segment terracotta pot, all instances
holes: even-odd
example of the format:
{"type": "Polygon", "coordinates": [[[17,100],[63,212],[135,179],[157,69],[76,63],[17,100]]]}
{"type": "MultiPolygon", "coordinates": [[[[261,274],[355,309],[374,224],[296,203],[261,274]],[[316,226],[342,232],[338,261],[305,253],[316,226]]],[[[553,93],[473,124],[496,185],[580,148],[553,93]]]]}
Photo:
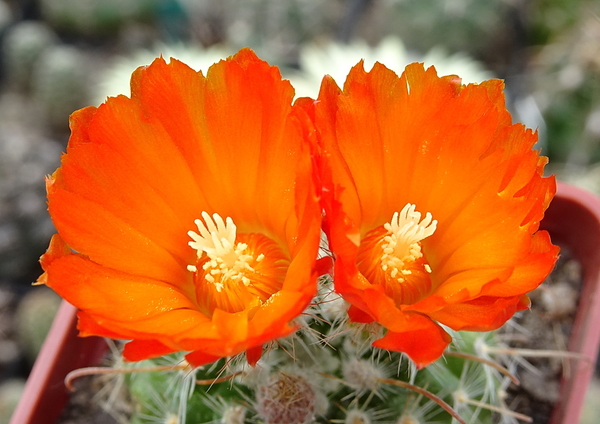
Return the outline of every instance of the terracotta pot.
{"type": "Polygon", "coordinates": [[[63,300],[56,317],[28,378],[23,395],[11,419],[10,424],[47,424],[54,423],[60,415],[65,405],[69,395],[64,383],[65,376],[71,371],[75,369],[99,364],[107,349],[107,345],[104,339],[97,337],[78,337],[76,326],[77,320],[75,307],[63,300]]]}
{"type": "Polygon", "coordinates": [[[578,424],[588,385],[593,374],[600,343],[600,198],[579,188],[564,184],[559,184],[556,197],[547,211],[541,227],[550,232],[553,242],[562,244],[570,249],[574,257],[581,263],[583,272],[583,286],[568,347],[570,351],[581,353],[591,359],[588,361],[582,360],[572,363],[573,371],[569,377],[564,379],[561,386],[560,401],[554,409],[550,424],[578,424]]]}
{"type": "MultiPolygon", "coordinates": [[[[547,212],[541,226],[550,232],[553,240],[570,248],[573,254],[582,264],[584,282],[577,314],[569,343],[569,351],[583,353],[590,361],[581,360],[573,364],[571,376],[562,382],[560,401],[555,407],[550,424],[573,424],[578,422],[587,388],[593,372],[600,342],[600,199],[585,191],[559,182],[557,194],[547,212]]],[[[66,374],[76,368],[97,365],[106,350],[106,343],[100,338],[77,338],[75,308],[64,301],[28,380],[24,395],[9,424],[46,424],[54,422],[64,407],[68,394],[63,383],[66,374]]]]}

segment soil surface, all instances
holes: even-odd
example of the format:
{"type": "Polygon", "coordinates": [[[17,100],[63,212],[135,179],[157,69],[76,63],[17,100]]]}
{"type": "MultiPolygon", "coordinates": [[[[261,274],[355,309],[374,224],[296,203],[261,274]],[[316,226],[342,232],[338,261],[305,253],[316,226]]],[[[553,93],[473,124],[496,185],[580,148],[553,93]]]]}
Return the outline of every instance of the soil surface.
{"type": "Polygon", "coordinates": [[[98,379],[90,376],[77,379],[74,383],[75,391],[70,395],[69,400],[61,416],[56,424],[81,424],[83,419],[90,424],[120,424],[117,419],[103,408],[97,400],[89,396],[90,393],[97,393],[99,388],[98,379]]]}

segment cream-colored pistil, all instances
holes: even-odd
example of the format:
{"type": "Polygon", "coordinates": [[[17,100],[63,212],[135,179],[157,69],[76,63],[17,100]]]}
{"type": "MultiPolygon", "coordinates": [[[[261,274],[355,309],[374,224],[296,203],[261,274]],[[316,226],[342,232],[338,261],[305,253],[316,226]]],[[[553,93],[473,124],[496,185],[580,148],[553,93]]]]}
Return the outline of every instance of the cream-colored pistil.
{"type": "MultiPolygon", "coordinates": [[[[188,235],[194,240],[188,243],[193,248],[197,250],[197,257],[202,258],[205,254],[209,259],[201,266],[206,271],[205,279],[214,284],[217,291],[221,293],[227,280],[240,281],[246,286],[250,286],[250,279],[245,276],[245,272],[255,272],[250,263],[254,261],[259,262],[264,259],[264,255],[260,254],[256,258],[247,252],[248,245],[240,242],[236,243],[236,227],[232,220],[229,216],[225,220],[216,212],[212,217],[206,212],[201,212],[204,222],[199,219],[194,221],[198,228],[200,234],[189,230],[188,235]]],[[[188,264],[188,270],[195,273],[198,267],[188,264]]]]}
{"type": "MultiPolygon", "coordinates": [[[[391,222],[384,224],[384,228],[388,231],[387,235],[383,237],[381,246],[383,251],[381,258],[381,266],[383,270],[389,272],[391,277],[396,279],[401,282],[404,281],[406,275],[411,275],[410,269],[406,269],[406,265],[417,260],[423,256],[421,249],[421,241],[434,233],[437,227],[437,221],[433,219],[431,213],[427,212],[425,217],[421,222],[421,213],[416,211],[416,205],[408,203],[399,213],[395,212],[392,217],[391,222]]],[[[426,264],[424,268],[427,272],[431,272],[431,268],[426,264]]]]}

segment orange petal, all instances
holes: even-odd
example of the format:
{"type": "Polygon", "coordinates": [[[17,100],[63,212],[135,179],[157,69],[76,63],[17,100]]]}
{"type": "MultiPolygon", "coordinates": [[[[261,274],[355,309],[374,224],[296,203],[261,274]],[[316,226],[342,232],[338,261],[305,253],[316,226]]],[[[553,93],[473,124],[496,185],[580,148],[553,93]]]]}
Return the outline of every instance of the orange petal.
{"type": "Polygon", "coordinates": [[[178,351],[184,350],[191,351],[210,344],[220,346],[224,344],[218,333],[211,323],[198,318],[198,311],[184,310],[173,310],[135,321],[119,321],[101,316],[92,315],[88,312],[89,318],[97,323],[98,328],[108,328],[115,333],[120,335],[119,339],[155,340],[178,351]]]}
{"type": "Polygon", "coordinates": [[[513,316],[516,311],[522,309],[522,298],[520,296],[507,298],[499,297],[482,297],[466,302],[449,305],[437,311],[427,314],[433,319],[455,330],[482,331],[491,331],[497,329],[513,316]]]}
{"type": "Polygon", "coordinates": [[[287,336],[296,330],[298,326],[289,324],[304,311],[313,297],[296,292],[283,290],[277,293],[270,298],[268,303],[257,309],[254,313],[249,323],[249,333],[252,338],[252,344],[262,344],[269,340],[287,336]]]}
{"type": "Polygon", "coordinates": [[[185,356],[186,360],[194,367],[198,367],[214,362],[220,358],[220,356],[216,356],[205,353],[201,351],[196,351],[190,353],[185,356]]]}
{"type": "MultiPolygon", "coordinates": [[[[275,235],[285,234],[294,203],[293,192],[288,189],[296,179],[302,151],[302,129],[292,111],[293,90],[289,82],[282,79],[278,70],[259,59],[250,50],[244,49],[227,61],[222,61],[210,67],[206,80],[176,59],[167,64],[162,60],[155,61],[151,66],[138,70],[133,78],[133,98],[141,102],[146,114],[158,120],[172,139],[178,141],[178,146],[191,165],[197,184],[210,200],[211,211],[216,210],[223,216],[231,216],[241,232],[252,232],[259,228],[266,228],[275,235]]],[[[289,223],[294,224],[293,214],[289,223]]]]}
{"type": "Polygon", "coordinates": [[[155,340],[133,340],[124,345],[123,356],[127,361],[137,361],[159,357],[176,352],[172,349],[155,340]]]}
{"type": "Polygon", "coordinates": [[[388,331],[384,337],[374,342],[373,346],[383,349],[394,351],[402,352],[408,355],[415,363],[418,369],[425,367],[439,358],[451,341],[451,338],[442,328],[426,317],[415,314],[407,314],[407,319],[412,323],[416,324],[417,330],[409,330],[401,332],[388,331]]]}
{"type": "Polygon", "coordinates": [[[264,346],[260,345],[249,349],[246,352],[246,357],[247,361],[251,366],[255,366],[258,361],[261,357],[262,355],[263,347],[264,346]]]}
{"type": "Polygon", "coordinates": [[[322,276],[324,275],[331,274],[333,271],[333,259],[329,256],[324,256],[326,257],[319,258],[316,263],[315,268],[315,270],[318,276],[322,276]]]}
{"type": "Polygon", "coordinates": [[[148,270],[152,269],[155,254],[160,261],[161,254],[156,252],[157,247],[163,250],[177,263],[184,268],[194,257],[194,252],[186,245],[187,231],[193,228],[193,220],[199,216],[196,211],[208,208],[193,179],[190,169],[174,142],[157,122],[143,117],[139,104],[129,99],[120,97],[111,99],[96,110],[86,109],[75,114],[71,124],[73,132],[67,154],[63,158],[61,171],[56,174],[54,183],[49,188],[49,208],[56,226],[67,242],[78,251],[87,255],[97,262],[114,268],[149,276],[148,270]],[[87,207],[91,207],[103,214],[108,229],[104,232],[82,219],[87,213],[87,207]],[[119,233],[129,233],[132,246],[124,246],[119,239],[119,233]],[[136,260],[128,260],[129,255],[120,254],[130,249],[141,256],[136,260]],[[63,206],[69,201],[69,209],[63,206]]]}
{"type": "MultiPolygon", "coordinates": [[[[126,273],[169,282],[175,284],[184,283],[191,284],[191,278],[185,267],[185,263],[172,255],[169,251],[146,235],[137,230],[120,216],[110,212],[102,205],[65,190],[58,189],[56,182],[48,195],[50,212],[61,237],[76,251],[89,257],[97,263],[126,273]]],[[[185,233],[179,236],[181,245],[188,243],[185,233]]],[[[190,256],[189,264],[193,262],[190,256]]]]}
{"type": "Polygon", "coordinates": [[[71,254],[72,252],[68,245],[67,245],[59,234],[54,234],[51,239],[49,246],[46,253],[41,256],[40,260],[40,264],[44,270],[50,267],[50,266],[55,260],[71,254]]]}
{"type": "MultiPolygon", "coordinates": [[[[40,264],[43,270],[45,271],[50,267],[51,263],[60,258],[64,256],[70,255],[72,251],[60,236],[59,234],[54,234],[51,239],[47,251],[41,256],[40,260],[40,264]]],[[[48,278],[47,272],[45,272],[37,279],[36,284],[47,284],[48,278]]]]}
{"type": "MultiPolygon", "coordinates": [[[[170,311],[179,310],[194,310],[195,306],[188,296],[179,289],[169,284],[159,281],[124,273],[101,266],[78,255],[71,254],[54,260],[46,270],[48,278],[47,285],[80,309],[118,321],[134,321],[147,318],[170,311]]],[[[208,319],[197,312],[200,322],[208,319]]]]}
{"type": "Polygon", "coordinates": [[[245,343],[248,337],[248,312],[244,311],[236,313],[229,313],[216,308],[213,314],[212,320],[214,325],[222,338],[227,340],[227,345],[232,346],[231,352],[227,352],[227,347],[225,348],[226,354],[225,356],[229,356],[240,352],[239,345],[245,343]]]}
{"type": "Polygon", "coordinates": [[[487,296],[513,296],[529,292],[536,288],[547,276],[551,272],[558,257],[559,247],[552,245],[549,235],[546,231],[539,231],[532,236],[530,252],[516,266],[509,279],[503,284],[491,284],[484,286],[481,294],[487,296]]]}
{"type": "Polygon", "coordinates": [[[117,331],[113,329],[106,328],[98,324],[91,316],[86,313],[82,311],[78,311],[77,314],[78,319],[77,328],[81,337],[96,336],[109,338],[116,339],[123,339],[128,338],[117,331]]]}
{"type": "Polygon", "coordinates": [[[348,315],[351,321],[357,323],[370,323],[374,321],[374,318],[366,312],[355,306],[351,305],[348,310],[348,315]]]}

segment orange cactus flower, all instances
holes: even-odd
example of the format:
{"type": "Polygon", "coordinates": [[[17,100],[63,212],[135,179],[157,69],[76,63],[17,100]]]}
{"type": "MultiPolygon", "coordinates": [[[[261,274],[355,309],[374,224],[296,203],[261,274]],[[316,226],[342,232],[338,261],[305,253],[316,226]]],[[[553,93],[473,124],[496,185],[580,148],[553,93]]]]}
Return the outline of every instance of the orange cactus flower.
{"type": "Polygon", "coordinates": [[[378,347],[406,353],[421,368],[441,356],[451,339],[438,323],[456,330],[488,331],[498,328],[517,311],[529,307],[526,293],[537,287],[551,270],[558,254],[558,248],[552,245],[546,232],[538,230],[539,223],[555,191],[555,179],[541,176],[546,160],[532,149],[537,135],[519,124],[511,124],[511,118],[505,107],[502,81],[493,80],[477,85],[462,86],[457,76],[438,77],[433,67],[425,70],[421,64],[410,64],[400,77],[379,63],[368,73],[360,63],[352,69],[342,92],[331,78],[325,78],[317,102],[304,101],[303,106],[313,117],[321,137],[325,228],[335,260],[334,281],[336,289],[351,304],[350,317],[357,322],[379,322],[386,330],[385,335],[373,344],[378,347]]]}
{"type": "Polygon", "coordinates": [[[102,106],[82,109],[71,116],[72,134],[60,168],[47,181],[49,210],[58,231],[41,261],[45,273],[38,279],[80,309],[79,328],[81,336],[96,335],[130,340],[123,353],[127,360],[140,360],[177,351],[188,351],[187,360],[195,366],[246,351],[249,362],[257,362],[264,343],[291,333],[296,329],[294,322],[316,294],[316,260],[320,236],[321,213],[310,149],[311,122],[304,110],[291,104],[295,92],[289,82],[282,80],[279,71],[260,60],[248,49],[212,66],[205,77],[175,59],[168,64],[161,58],[133,73],[131,97],[110,98],[102,106]]]}

